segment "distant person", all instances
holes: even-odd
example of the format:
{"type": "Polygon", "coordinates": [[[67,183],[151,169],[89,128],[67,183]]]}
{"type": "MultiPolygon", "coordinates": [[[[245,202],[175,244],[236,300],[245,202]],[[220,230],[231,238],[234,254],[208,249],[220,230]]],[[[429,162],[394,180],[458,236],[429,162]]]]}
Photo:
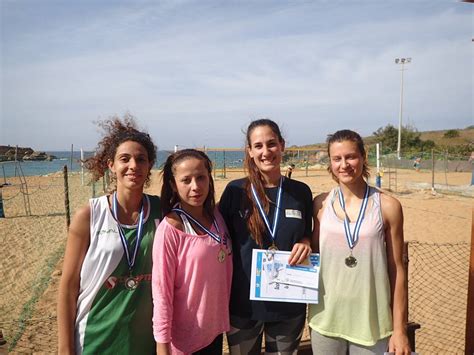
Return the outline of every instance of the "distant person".
{"type": "Polygon", "coordinates": [[[126,117],[123,121],[116,118],[100,123],[105,132],[93,157],[86,160],[86,165],[97,181],[109,168],[116,186],[111,194],[91,199],[89,204],[76,211],[69,230],[58,297],[58,353],[63,354],[153,354],[156,349],[152,328],[152,299],[151,292],[152,244],[156,226],[161,218],[160,201],[158,197],[144,194],[143,189],[149,183],[151,170],[156,158],[156,148],[148,134],[138,130],[132,119],[126,117]]]}
{"type": "Polygon", "coordinates": [[[293,265],[305,261],[311,252],[310,241],[312,222],[312,192],[306,184],[285,178],[281,173],[281,164],[285,143],[277,124],[270,119],[260,119],[250,123],[247,130],[244,166],[248,176],[231,182],[227,185],[219,203],[219,208],[228,226],[233,246],[233,254],[234,270],[230,306],[230,315],[231,329],[227,334],[230,354],[260,354],[263,335],[265,339],[265,352],[285,355],[296,354],[305,322],[306,304],[260,301],[249,300],[252,255],[253,249],[276,249],[291,252],[289,263],[293,265]]]}
{"type": "Polygon", "coordinates": [[[229,330],[229,301],[232,276],[232,247],[223,218],[215,206],[211,162],[205,153],[192,149],[183,149],[167,157],[162,173],[163,183],[161,192],[163,207],[163,211],[166,216],[156,231],[153,253],[153,265],[152,288],[154,304],[153,326],[157,347],[157,355],[180,354],[222,355],[223,333],[229,330]]]}
{"type": "Polygon", "coordinates": [[[287,168],[285,175],[288,179],[291,179],[292,173],[295,167],[295,164],[290,164],[287,168]]]}
{"type": "Polygon", "coordinates": [[[369,173],[364,144],[359,134],[349,130],[341,130],[328,137],[329,172],[338,185],[328,193],[319,194],[314,200],[314,218],[313,249],[320,252],[320,265],[319,304],[310,304],[308,320],[311,331],[311,341],[314,354],[383,354],[386,350],[400,354],[411,354],[406,331],[407,316],[406,281],[402,257],[404,240],[403,235],[403,217],[402,208],[398,200],[367,184],[369,173]]]}
{"type": "Polygon", "coordinates": [[[414,169],[418,172],[420,171],[421,157],[416,157],[418,158],[415,158],[413,165],[414,169]]]}

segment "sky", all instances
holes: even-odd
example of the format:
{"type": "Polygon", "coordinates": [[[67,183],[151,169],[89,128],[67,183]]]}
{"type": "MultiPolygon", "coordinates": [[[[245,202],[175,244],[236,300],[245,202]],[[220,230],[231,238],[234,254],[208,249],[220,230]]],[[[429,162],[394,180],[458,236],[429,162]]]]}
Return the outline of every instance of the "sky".
{"type": "Polygon", "coordinates": [[[243,147],[247,125],[257,118],[271,118],[280,125],[288,146],[324,142],[328,134],[340,129],[353,129],[366,136],[389,123],[397,127],[399,120],[402,67],[394,58],[413,58],[403,72],[403,122],[421,131],[462,128],[473,125],[473,71],[474,65],[473,4],[456,1],[426,0],[393,0],[247,1],[165,0],[161,1],[79,0],[0,0],[1,31],[0,52],[1,107],[0,116],[0,145],[29,146],[36,150],[69,150],[71,146],[91,151],[101,137],[97,121],[128,112],[137,118],[138,127],[150,133],[159,149],[171,149],[176,145],[183,147],[243,147]]]}

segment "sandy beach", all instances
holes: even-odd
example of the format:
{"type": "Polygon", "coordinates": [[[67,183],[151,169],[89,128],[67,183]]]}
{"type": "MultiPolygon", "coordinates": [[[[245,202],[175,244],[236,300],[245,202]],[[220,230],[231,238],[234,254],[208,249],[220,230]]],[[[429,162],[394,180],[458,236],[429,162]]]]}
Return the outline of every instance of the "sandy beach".
{"type": "MultiPolygon", "coordinates": [[[[61,258],[66,240],[66,225],[64,201],[64,181],[61,172],[44,177],[27,177],[30,216],[26,216],[28,207],[18,179],[9,179],[10,185],[3,188],[3,199],[6,218],[0,218],[0,241],[2,248],[1,266],[2,282],[0,294],[0,327],[8,343],[0,348],[0,354],[16,341],[12,353],[36,354],[57,352],[56,301],[58,283],[61,272],[61,258]]],[[[464,343],[465,312],[469,250],[473,209],[474,187],[470,187],[471,173],[444,173],[435,175],[435,184],[443,184],[444,189],[437,189],[434,194],[431,190],[432,177],[430,172],[405,170],[399,170],[396,182],[396,191],[388,192],[400,200],[404,209],[405,225],[405,240],[417,245],[432,244],[435,251],[440,250],[445,254],[446,245],[453,245],[457,252],[448,258],[456,259],[455,263],[448,259],[442,268],[449,270],[448,275],[458,274],[457,278],[444,277],[441,284],[429,284],[430,270],[424,277],[427,284],[410,284],[410,294],[418,297],[416,291],[439,293],[439,289],[455,290],[449,294],[452,299],[443,298],[441,307],[448,309],[449,313],[456,313],[455,317],[443,319],[440,325],[436,319],[436,303],[428,303],[422,298],[415,301],[411,298],[410,310],[414,308],[421,312],[410,312],[422,326],[416,338],[420,353],[445,353],[443,348],[429,348],[433,342],[440,343],[439,335],[428,332],[427,327],[441,327],[440,334],[445,329],[453,329],[461,336],[455,345],[450,342],[447,349],[454,349],[453,353],[462,352],[464,343]]],[[[308,184],[314,195],[330,190],[335,184],[325,170],[312,170],[308,172],[296,170],[292,177],[308,184]]],[[[92,196],[92,186],[82,185],[80,175],[76,173],[68,177],[71,214],[92,196]]],[[[227,172],[225,179],[219,171],[215,176],[216,196],[220,196],[227,183],[231,180],[243,176],[242,172],[227,172]]],[[[154,170],[151,185],[146,192],[159,195],[160,183],[158,172],[154,170]]],[[[388,185],[388,177],[384,176],[382,188],[388,185]]],[[[102,192],[102,183],[96,185],[96,192],[102,192]]]]}

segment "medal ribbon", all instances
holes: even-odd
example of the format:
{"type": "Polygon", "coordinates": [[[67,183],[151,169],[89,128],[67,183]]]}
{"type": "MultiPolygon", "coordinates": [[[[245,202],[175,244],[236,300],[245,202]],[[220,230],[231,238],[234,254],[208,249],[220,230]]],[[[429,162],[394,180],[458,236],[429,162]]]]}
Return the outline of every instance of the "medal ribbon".
{"type": "MultiPolygon", "coordinates": [[[[220,235],[214,233],[204,226],[187,212],[181,208],[174,207],[171,211],[184,215],[193,222],[203,231],[207,234],[218,243],[222,243],[221,242],[223,238],[219,236],[220,235]]],[[[213,224],[216,229],[219,234],[220,232],[216,219],[214,219],[213,224]]],[[[224,239],[224,245],[228,244],[227,243],[227,239],[225,237],[224,239]]]]}
{"type": "Polygon", "coordinates": [[[358,242],[360,229],[363,221],[366,209],[368,203],[369,187],[367,184],[363,200],[360,209],[358,217],[355,224],[354,232],[351,234],[350,226],[350,222],[347,214],[345,209],[345,205],[343,193],[340,187],[338,196],[341,207],[345,214],[344,225],[346,239],[350,249],[352,250],[358,242]]]}
{"type": "Polygon", "coordinates": [[[279,213],[281,201],[282,190],[283,176],[280,179],[277,196],[277,200],[276,207],[274,213],[273,226],[271,227],[267,216],[259,198],[252,183],[251,188],[253,197],[256,203],[261,216],[269,232],[272,239],[272,243],[275,244],[276,234],[278,222],[279,213]]]}
{"type": "Polygon", "coordinates": [[[144,204],[142,199],[141,211],[140,209],[138,226],[136,242],[134,252],[131,258],[130,255],[128,243],[123,229],[118,219],[117,198],[117,194],[118,193],[114,192],[113,197],[113,206],[112,211],[115,218],[117,222],[118,226],[119,233],[124,251],[126,256],[130,272],[133,268],[135,263],[139,247],[141,242],[143,229],[144,211],[144,204]]]}

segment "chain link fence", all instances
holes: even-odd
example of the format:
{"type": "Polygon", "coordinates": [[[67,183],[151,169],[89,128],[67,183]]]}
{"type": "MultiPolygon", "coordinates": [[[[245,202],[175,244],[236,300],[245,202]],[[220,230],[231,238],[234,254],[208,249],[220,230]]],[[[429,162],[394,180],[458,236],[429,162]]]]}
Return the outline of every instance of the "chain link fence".
{"type": "MultiPolygon", "coordinates": [[[[7,343],[5,347],[13,353],[56,352],[56,288],[45,302],[50,304],[41,305],[47,291],[52,282],[58,282],[61,272],[55,271],[63,255],[67,236],[65,188],[64,174],[60,172],[46,176],[27,177],[27,187],[22,176],[7,178],[2,187],[3,207],[5,218],[0,218],[0,242],[2,247],[0,301],[0,328],[7,343]]],[[[69,174],[69,207],[71,214],[79,207],[85,204],[92,195],[91,185],[86,182],[83,186],[80,173],[69,174]]]]}
{"type": "Polygon", "coordinates": [[[431,243],[409,242],[409,276],[408,280],[409,298],[409,320],[419,323],[421,327],[416,333],[416,350],[421,354],[464,354],[465,340],[467,296],[469,266],[470,244],[466,242],[439,244],[431,243]]]}

